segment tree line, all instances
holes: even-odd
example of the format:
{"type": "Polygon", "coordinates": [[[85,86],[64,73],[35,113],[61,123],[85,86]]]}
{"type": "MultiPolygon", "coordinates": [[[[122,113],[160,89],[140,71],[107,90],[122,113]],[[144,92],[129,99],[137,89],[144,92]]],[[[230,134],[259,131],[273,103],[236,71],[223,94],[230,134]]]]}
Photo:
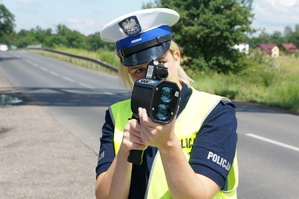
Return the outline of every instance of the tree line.
{"type": "Polygon", "coordinates": [[[87,36],[75,30],[72,30],[65,25],[61,24],[56,25],[54,30],[50,28],[44,29],[38,26],[29,30],[21,29],[18,33],[15,29],[15,18],[14,14],[9,11],[3,4],[0,4],[0,43],[5,43],[11,46],[15,46],[18,48],[24,48],[31,45],[40,44],[45,48],[54,48],[60,46],[71,48],[75,48],[84,49],[91,51],[96,51],[103,48],[110,50],[114,50],[114,45],[104,42],[100,38],[100,33],[96,32],[87,36]]]}
{"type": "MultiPolygon", "coordinates": [[[[299,25],[295,25],[294,31],[291,27],[286,27],[284,33],[276,32],[269,34],[264,30],[257,36],[252,37],[248,36],[256,32],[251,26],[253,20],[252,5],[253,0],[212,0],[190,0],[186,1],[176,0],[156,0],[156,1],[143,5],[143,8],[161,7],[174,9],[180,13],[181,17],[178,23],[172,27],[176,42],[183,48],[183,52],[186,58],[184,65],[188,68],[195,71],[214,71],[226,73],[229,72],[237,72],[247,67],[245,55],[232,48],[234,44],[245,42],[249,44],[252,48],[261,43],[270,43],[279,44],[292,42],[294,45],[299,46],[299,25]]],[[[58,46],[64,46],[70,48],[78,48],[90,51],[96,51],[103,49],[114,51],[115,49],[114,44],[103,42],[100,38],[99,31],[89,35],[85,35],[62,24],[55,25],[55,30],[50,28],[44,29],[38,26],[29,30],[22,30],[15,32],[14,15],[7,10],[3,4],[0,4],[0,43],[6,43],[10,45],[14,45],[19,48],[23,48],[29,45],[40,44],[45,48],[54,48],[58,46]]]]}
{"type": "Polygon", "coordinates": [[[15,34],[13,41],[14,45],[18,46],[18,48],[23,48],[33,44],[42,44],[43,48],[52,48],[59,47],[63,46],[63,47],[83,49],[90,51],[98,51],[101,47],[110,50],[114,50],[114,45],[104,42],[100,38],[100,33],[98,32],[94,33],[87,36],[83,34],[78,31],[69,29],[68,27],[62,24],[57,24],[55,32],[50,28],[46,29],[42,29],[42,28],[38,26],[29,30],[21,30],[15,34]]]}
{"type": "MultiPolygon", "coordinates": [[[[93,33],[87,36],[75,30],[71,30],[66,26],[59,23],[56,27],[56,34],[51,28],[43,29],[39,26],[36,27],[29,30],[25,30],[23,29],[18,32],[12,32],[14,36],[13,36],[11,40],[6,40],[7,36],[1,39],[1,43],[6,43],[20,47],[18,48],[23,48],[33,44],[42,44],[46,48],[53,48],[57,46],[62,46],[72,48],[76,48],[83,49],[91,51],[96,51],[102,48],[114,50],[114,44],[103,42],[100,38],[100,32],[93,33]]],[[[248,36],[242,41],[249,44],[252,49],[261,43],[271,43],[279,45],[282,43],[292,43],[299,48],[299,24],[296,24],[293,29],[289,26],[285,26],[284,32],[276,31],[271,34],[266,32],[265,30],[261,30],[259,35],[252,37],[253,36],[248,36]]]]}
{"type": "Polygon", "coordinates": [[[253,37],[247,37],[245,41],[245,42],[249,44],[251,48],[253,48],[257,46],[258,44],[263,43],[270,43],[280,45],[283,43],[293,43],[298,49],[299,47],[299,24],[296,24],[293,28],[289,26],[287,26],[284,28],[284,32],[276,31],[275,31],[271,34],[267,33],[264,29],[259,32],[261,33],[257,36],[253,37]]]}

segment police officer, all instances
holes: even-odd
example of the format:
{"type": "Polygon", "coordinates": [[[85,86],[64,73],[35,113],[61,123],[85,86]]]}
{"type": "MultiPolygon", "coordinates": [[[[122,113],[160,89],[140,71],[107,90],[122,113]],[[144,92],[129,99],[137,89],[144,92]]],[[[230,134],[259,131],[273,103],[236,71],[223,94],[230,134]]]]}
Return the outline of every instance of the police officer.
{"type": "Polygon", "coordinates": [[[181,97],[177,117],[167,124],[153,122],[143,107],[138,109],[139,122],[135,119],[128,120],[132,114],[130,103],[130,99],[114,104],[106,111],[105,122],[102,128],[102,133],[98,164],[96,168],[97,179],[96,186],[96,198],[185,198],[237,198],[236,190],[238,183],[238,172],[236,152],[237,136],[236,132],[237,124],[234,105],[225,98],[195,90],[190,84],[191,80],[186,74],[180,65],[180,49],[174,41],[170,26],[174,25],[179,19],[179,14],[174,10],[162,8],[155,8],[138,11],[120,17],[107,24],[101,31],[101,39],[108,42],[115,42],[120,61],[119,72],[120,79],[126,84],[131,85],[140,78],[145,76],[146,67],[149,62],[156,59],[162,61],[168,69],[169,75],[167,80],[177,83],[181,92],[181,97]],[[128,162],[127,158],[131,150],[144,150],[143,163],[138,165],[128,162]]]}

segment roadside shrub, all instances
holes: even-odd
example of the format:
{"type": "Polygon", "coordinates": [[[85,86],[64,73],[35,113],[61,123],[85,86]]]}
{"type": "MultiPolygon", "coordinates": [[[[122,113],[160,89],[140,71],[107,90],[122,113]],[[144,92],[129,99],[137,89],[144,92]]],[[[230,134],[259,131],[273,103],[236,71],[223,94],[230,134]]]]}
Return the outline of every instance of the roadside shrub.
{"type": "Polygon", "coordinates": [[[105,62],[113,66],[118,67],[118,65],[119,59],[114,51],[111,51],[103,49],[99,49],[99,58],[100,60],[105,62]]]}

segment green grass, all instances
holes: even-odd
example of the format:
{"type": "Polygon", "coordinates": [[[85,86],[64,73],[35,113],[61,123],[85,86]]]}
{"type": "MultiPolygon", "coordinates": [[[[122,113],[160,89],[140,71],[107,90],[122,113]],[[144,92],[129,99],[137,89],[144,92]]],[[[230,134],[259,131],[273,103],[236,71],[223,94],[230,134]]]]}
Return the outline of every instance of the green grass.
{"type": "MultiPolygon", "coordinates": [[[[227,97],[233,100],[238,100],[262,103],[269,106],[279,107],[296,112],[299,112],[299,56],[281,56],[277,58],[270,58],[262,54],[256,53],[247,58],[249,67],[242,71],[236,74],[232,73],[228,74],[208,73],[210,74],[197,73],[190,71],[186,71],[195,81],[192,85],[197,89],[203,91],[220,95],[227,97]]],[[[100,49],[99,52],[90,52],[85,50],[62,48],[56,48],[55,50],[88,57],[101,60],[118,68],[118,60],[117,55],[113,52],[100,49]]],[[[95,70],[104,70],[96,66],[92,66],[79,60],[74,60],[67,57],[59,57],[60,60],[71,62],[77,65],[95,70]]]]}
{"type": "Polygon", "coordinates": [[[263,103],[284,108],[294,111],[299,112],[299,58],[291,57],[281,57],[276,60],[281,66],[279,71],[276,75],[274,80],[272,84],[268,89],[267,98],[266,97],[263,103]]]}
{"type": "MultiPolygon", "coordinates": [[[[86,50],[70,48],[62,47],[58,47],[54,49],[52,50],[54,50],[80,56],[87,57],[105,62],[112,66],[116,67],[117,69],[118,65],[118,60],[117,56],[114,52],[102,50],[99,50],[99,52],[91,52],[86,50]]],[[[30,50],[30,52],[54,58],[62,61],[71,63],[78,66],[97,71],[102,71],[108,73],[115,74],[115,72],[108,69],[99,65],[93,62],[64,55],[42,50],[30,50]]]]}
{"type": "Polygon", "coordinates": [[[250,66],[245,70],[237,74],[221,74],[213,73],[206,75],[196,75],[193,79],[195,80],[194,87],[200,90],[225,96],[231,99],[262,103],[271,106],[280,107],[292,111],[299,112],[299,58],[288,56],[283,56],[278,58],[271,58],[263,57],[264,60],[256,62],[253,58],[249,58],[250,66]]]}
{"type": "Polygon", "coordinates": [[[118,67],[118,59],[116,53],[114,52],[102,49],[98,49],[100,50],[97,52],[93,52],[85,50],[72,48],[60,47],[58,47],[52,50],[55,50],[72,54],[77,55],[83,56],[87,57],[104,61],[109,64],[113,66],[118,67]]]}

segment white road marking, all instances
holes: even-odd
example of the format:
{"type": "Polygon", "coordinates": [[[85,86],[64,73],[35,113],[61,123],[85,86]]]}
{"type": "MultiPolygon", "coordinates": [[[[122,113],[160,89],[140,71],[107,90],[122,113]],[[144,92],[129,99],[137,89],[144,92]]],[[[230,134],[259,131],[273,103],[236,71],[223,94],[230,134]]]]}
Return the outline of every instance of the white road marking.
{"type": "Polygon", "coordinates": [[[267,138],[253,134],[247,133],[246,135],[250,137],[264,141],[270,143],[286,148],[299,152],[299,148],[291,145],[287,144],[277,141],[267,138]]]}
{"type": "Polygon", "coordinates": [[[51,74],[57,76],[58,76],[60,75],[52,71],[50,71],[51,74]]]}
{"type": "Polygon", "coordinates": [[[62,78],[68,81],[73,82],[74,82],[74,80],[64,76],[62,76],[62,78]]]}
{"type": "MultiPolygon", "coordinates": [[[[52,71],[50,71],[47,69],[43,67],[38,66],[37,64],[33,63],[33,64],[35,67],[39,67],[43,70],[52,74],[53,75],[58,76],[60,75],[52,71]]],[[[87,88],[93,89],[95,88],[91,86],[83,83],[79,83],[80,85],[87,88]]],[[[66,80],[71,82],[75,82],[74,80],[65,76],[62,76],[62,78],[66,80]]],[[[31,61],[27,60],[26,60],[28,63],[32,64],[32,63],[31,61]]],[[[107,92],[106,93],[106,94],[110,94],[109,95],[113,93],[107,92]]]]}
{"type": "Polygon", "coordinates": [[[81,86],[89,88],[94,89],[94,87],[87,85],[83,83],[79,83],[81,86]]]}
{"type": "Polygon", "coordinates": [[[110,92],[105,91],[104,94],[107,95],[114,95],[112,94],[114,93],[110,92]]]}
{"type": "Polygon", "coordinates": [[[48,69],[47,69],[43,67],[41,67],[41,69],[47,72],[48,72],[48,69]]]}

